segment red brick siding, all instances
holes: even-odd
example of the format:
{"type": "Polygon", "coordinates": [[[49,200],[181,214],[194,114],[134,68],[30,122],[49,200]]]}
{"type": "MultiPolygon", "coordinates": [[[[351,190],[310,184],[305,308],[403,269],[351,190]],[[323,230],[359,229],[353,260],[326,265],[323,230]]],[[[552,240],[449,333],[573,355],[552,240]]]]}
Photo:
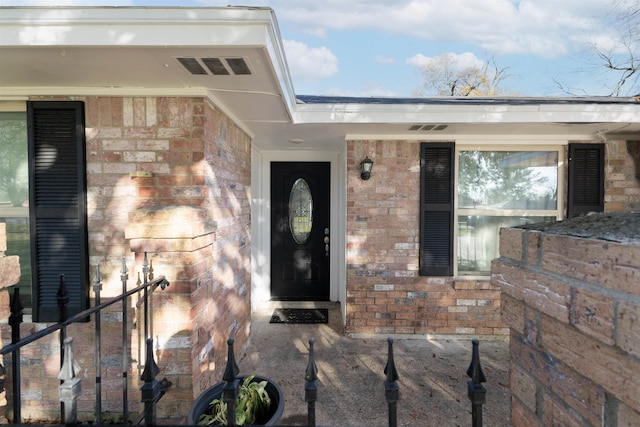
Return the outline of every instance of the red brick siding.
{"type": "MultiPolygon", "coordinates": [[[[419,277],[418,272],[419,176],[420,172],[419,143],[414,141],[367,140],[363,141],[347,141],[347,330],[352,333],[363,333],[504,334],[507,330],[496,315],[500,298],[499,289],[482,281],[466,281],[440,277],[419,277]],[[366,155],[375,161],[371,180],[362,181],[359,176],[359,163],[366,155]]],[[[606,146],[605,193],[605,211],[632,211],[640,208],[640,181],[635,177],[640,164],[640,142],[609,141],[606,146]]],[[[541,243],[538,235],[527,235],[526,246],[522,247],[517,239],[503,239],[501,250],[509,257],[529,264],[554,263],[553,255],[548,253],[544,261],[537,249],[541,243]]],[[[537,289],[531,285],[527,291],[527,301],[550,305],[566,317],[568,312],[560,289],[558,294],[548,294],[545,285],[539,283],[537,289]]],[[[617,268],[616,284],[621,289],[629,288],[637,277],[629,277],[630,272],[617,268]]],[[[589,274],[589,265],[582,269],[576,264],[575,275],[589,274]]],[[[593,333],[611,334],[611,326],[603,324],[600,328],[609,329],[593,333]]],[[[503,230],[504,233],[523,234],[517,230],[503,230]]],[[[529,281],[535,284],[536,276],[529,281]]]]}
{"type": "Polygon", "coordinates": [[[606,145],[605,209],[608,212],[636,212],[640,210],[640,167],[640,141],[608,141],[606,145]]]}
{"type": "Polygon", "coordinates": [[[502,289],[502,319],[511,329],[511,361],[512,421],[514,426],[551,425],[600,426],[604,413],[606,426],[640,425],[640,405],[637,398],[640,388],[638,353],[640,338],[637,331],[639,315],[637,275],[640,271],[640,247],[596,240],[546,234],[535,231],[508,230],[501,233],[501,258],[492,263],[492,281],[502,289]],[[523,257],[518,256],[517,245],[522,248],[523,257]],[[531,245],[532,240],[540,245],[531,245]]]}
{"type": "Polygon", "coordinates": [[[347,311],[346,326],[349,333],[420,334],[506,334],[507,330],[499,317],[499,290],[487,281],[463,280],[441,277],[422,277],[418,276],[419,236],[419,182],[420,172],[419,143],[404,141],[347,141],[347,311]],[[375,162],[370,180],[362,181],[359,175],[359,163],[367,155],[375,162]]]}
{"type": "MultiPolygon", "coordinates": [[[[234,336],[239,352],[250,333],[250,138],[204,98],[124,98],[92,97],[79,99],[85,101],[87,145],[87,163],[90,261],[92,266],[100,263],[103,280],[103,298],[121,293],[120,270],[123,256],[128,264],[131,289],[140,276],[143,252],[148,251],[155,275],[165,275],[172,285],[154,297],[154,343],[156,361],[161,370],[159,379],[166,376],[174,384],[158,406],[158,416],[186,416],[195,394],[221,378],[226,352],[226,336],[234,336]],[[130,176],[135,171],[152,172],[150,177],[130,176]]],[[[26,381],[23,387],[23,419],[54,421],[59,413],[57,382],[58,358],[57,337],[52,337],[49,342],[31,346],[22,353],[30,366],[46,370],[26,381]]],[[[103,353],[111,355],[103,370],[103,407],[106,415],[122,412],[122,368],[119,364],[121,326],[120,305],[116,304],[103,317],[103,353]]],[[[73,335],[82,368],[82,397],[79,403],[80,421],[92,421],[94,414],[94,380],[93,349],[93,324],[70,327],[69,337],[73,335]]],[[[131,413],[140,411],[140,367],[144,362],[144,340],[139,312],[129,309],[131,363],[128,374],[131,413]],[[135,316],[139,323],[133,327],[135,316]]],[[[23,324],[23,337],[42,325],[23,324]]],[[[7,326],[2,328],[4,343],[9,337],[7,326]]]]}

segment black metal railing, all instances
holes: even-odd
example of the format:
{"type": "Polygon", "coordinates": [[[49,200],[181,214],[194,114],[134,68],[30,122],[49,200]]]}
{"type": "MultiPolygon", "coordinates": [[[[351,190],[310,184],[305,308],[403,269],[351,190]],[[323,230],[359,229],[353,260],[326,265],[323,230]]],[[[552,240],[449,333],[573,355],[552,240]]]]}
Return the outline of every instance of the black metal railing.
{"type": "MultiPolygon", "coordinates": [[[[13,424],[22,424],[21,407],[21,373],[20,352],[23,347],[59,331],[60,349],[59,394],[61,405],[60,419],[67,425],[77,425],[77,401],[81,391],[80,380],[77,376],[80,369],[73,350],[73,338],[67,336],[67,326],[76,323],[85,322],[94,316],[95,334],[95,424],[102,425],[102,380],[101,311],[121,301],[122,305],[122,418],[125,423],[129,423],[128,363],[129,357],[127,321],[128,311],[127,299],[137,295],[141,301],[146,347],[146,358],[141,378],[144,382],[141,388],[141,401],[144,405],[144,412],[134,424],[140,424],[143,420],[146,425],[154,425],[156,421],[155,405],[164,394],[169,383],[165,380],[156,380],[159,370],[153,356],[153,340],[150,334],[153,320],[151,298],[152,293],[158,288],[163,290],[170,284],[163,276],[153,279],[153,269],[145,252],[142,270],[142,278],[133,289],[127,290],[128,271],[124,257],[121,270],[122,294],[105,302],[101,301],[102,280],[99,267],[97,265],[93,284],[95,306],[68,318],[66,314],[66,309],[69,299],[65,284],[64,275],[60,275],[60,282],[57,294],[60,315],[59,322],[23,338],[20,337],[20,325],[23,321],[23,307],[20,301],[19,288],[15,288],[11,301],[9,322],[12,342],[0,349],[0,355],[5,356],[11,353],[12,394],[13,424]]],[[[5,368],[0,363],[0,374],[5,374],[5,368]]],[[[5,389],[4,379],[0,383],[0,391],[5,389]]]]}
{"type": "MultiPolygon", "coordinates": [[[[20,339],[20,326],[23,317],[18,288],[16,288],[10,304],[11,312],[9,320],[12,342],[0,349],[1,356],[11,355],[13,424],[21,424],[21,375],[20,350],[25,346],[59,331],[60,347],[59,395],[61,404],[59,417],[66,426],[78,425],[77,402],[81,392],[81,381],[77,376],[81,368],[74,357],[73,338],[67,336],[67,326],[80,322],[84,322],[94,316],[95,340],[95,425],[102,425],[102,384],[101,311],[112,305],[122,301],[122,419],[124,424],[134,424],[156,425],[156,405],[171,384],[166,379],[156,380],[160,370],[154,359],[153,342],[153,313],[152,294],[158,288],[164,290],[170,283],[163,277],[153,278],[153,269],[144,254],[143,276],[134,289],[127,290],[128,270],[123,258],[120,277],[122,284],[122,294],[105,302],[101,301],[102,280],[98,266],[93,281],[95,306],[71,317],[65,317],[66,305],[69,300],[64,281],[64,276],[60,277],[58,300],[60,307],[60,322],[20,339]],[[140,401],[143,405],[143,410],[136,421],[129,421],[128,365],[129,357],[128,305],[125,301],[135,295],[139,296],[136,306],[143,321],[145,356],[144,369],[140,377],[144,383],[140,388],[140,401]]],[[[486,380],[480,363],[479,340],[473,339],[471,361],[466,373],[471,379],[467,382],[469,399],[471,403],[472,427],[483,427],[482,411],[487,391],[483,384],[486,380]]],[[[395,363],[392,338],[387,338],[387,360],[383,373],[383,381],[387,406],[389,427],[397,427],[397,405],[400,400],[399,376],[395,363]]],[[[304,399],[307,404],[307,427],[316,427],[316,405],[319,393],[319,383],[314,346],[315,339],[310,337],[308,362],[304,374],[304,399]]],[[[228,414],[235,414],[236,399],[239,393],[240,378],[234,350],[234,340],[229,337],[226,369],[223,375],[224,385],[221,398],[228,404],[228,414]]],[[[235,417],[228,417],[226,426],[236,426],[235,417]]],[[[5,374],[5,368],[0,363],[0,376],[5,374]]],[[[4,380],[0,380],[0,391],[4,390],[4,380]]]]}
{"type": "MultiPolygon", "coordinates": [[[[472,339],[472,355],[471,362],[466,374],[471,378],[468,382],[468,394],[472,407],[472,427],[483,427],[482,412],[487,390],[482,384],[486,379],[481,368],[479,352],[479,343],[478,339],[472,339]]],[[[387,362],[383,372],[385,376],[384,383],[385,393],[388,409],[388,427],[397,427],[397,403],[400,399],[399,394],[399,376],[396,368],[393,351],[393,340],[390,336],[387,340],[388,346],[387,362]]],[[[304,378],[305,400],[307,404],[307,427],[316,427],[316,403],[318,399],[318,371],[315,360],[314,339],[313,337],[309,339],[309,356],[304,378]]],[[[228,352],[226,368],[223,377],[224,385],[222,397],[228,408],[227,414],[235,414],[235,405],[239,390],[240,380],[238,376],[239,371],[234,354],[234,340],[230,337],[227,342],[228,346],[228,352]]],[[[236,427],[235,417],[228,416],[226,426],[236,427]]]]}

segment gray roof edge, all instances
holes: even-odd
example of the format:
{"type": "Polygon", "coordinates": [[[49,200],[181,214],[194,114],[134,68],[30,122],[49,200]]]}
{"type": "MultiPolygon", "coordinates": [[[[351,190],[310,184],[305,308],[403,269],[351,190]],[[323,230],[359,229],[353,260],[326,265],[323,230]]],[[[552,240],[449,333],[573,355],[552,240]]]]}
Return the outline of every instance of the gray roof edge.
{"type": "Polygon", "coordinates": [[[363,97],[296,95],[298,104],[348,104],[389,105],[544,105],[553,105],[564,104],[568,105],[601,104],[633,104],[640,105],[640,97],[613,97],[603,96],[581,97],[363,97]]]}

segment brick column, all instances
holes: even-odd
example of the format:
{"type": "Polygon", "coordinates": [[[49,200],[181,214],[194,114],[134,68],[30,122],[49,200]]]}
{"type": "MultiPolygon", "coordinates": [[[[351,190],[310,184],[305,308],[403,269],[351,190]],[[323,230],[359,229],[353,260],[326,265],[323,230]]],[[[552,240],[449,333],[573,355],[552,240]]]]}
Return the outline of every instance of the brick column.
{"type": "MultiPolygon", "coordinates": [[[[212,221],[208,210],[201,207],[173,205],[139,209],[129,214],[129,224],[124,234],[130,241],[131,250],[140,258],[147,251],[156,276],[165,275],[171,284],[165,291],[154,294],[154,346],[157,350],[157,362],[161,369],[160,379],[165,376],[173,383],[169,399],[163,399],[158,408],[159,416],[188,413],[193,397],[192,381],[196,381],[199,374],[196,348],[201,337],[210,337],[216,324],[215,314],[211,314],[206,323],[198,321],[200,306],[211,304],[210,294],[212,279],[212,246],[215,239],[216,223],[212,221]]],[[[135,264],[141,264],[142,260],[138,259],[135,264]]]]}
{"type": "Polygon", "coordinates": [[[640,287],[640,246],[519,229],[502,229],[500,244],[500,257],[492,265],[492,281],[502,289],[502,319],[511,329],[510,355],[511,401],[511,421],[514,426],[621,426],[640,425],[640,361],[640,287]]]}

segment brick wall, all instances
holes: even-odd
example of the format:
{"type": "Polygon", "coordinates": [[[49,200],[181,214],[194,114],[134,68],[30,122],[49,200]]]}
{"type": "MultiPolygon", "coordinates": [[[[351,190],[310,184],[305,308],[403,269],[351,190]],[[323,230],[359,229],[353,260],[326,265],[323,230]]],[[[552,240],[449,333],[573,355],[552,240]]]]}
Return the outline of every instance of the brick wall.
{"type": "Polygon", "coordinates": [[[640,141],[625,141],[618,140],[614,141],[609,141],[606,146],[605,211],[610,212],[631,212],[640,210],[640,180],[636,179],[640,176],[640,141]]]}
{"type": "Polygon", "coordinates": [[[346,328],[349,333],[420,334],[471,334],[478,335],[507,334],[508,330],[499,318],[499,289],[488,281],[460,280],[443,277],[422,277],[418,276],[419,236],[419,182],[420,174],[419,143],[403,141],[347,141],[347,152],[347,271],[346,328]],[[366,154],[376,162],[370,180],[362,181],[359,176],[359,164],[366,154]]]}
{"type": "Polygon", "coordinates": [[[640,279],[640,246],[515,229],[502,229],[500,244],[500,257],[492,265],[492,281],[502,289],[502,318],[511,330],[510,352],[511,390],[511,421],[514,426],[625,426],[640,425],[640,349],[640,290],[637,285],[640,279]]]}
{"type": "MultiPolygon", "coordinates": [[[[130,288],[140,276],[143,252],[147,251],[156,276],[164,275],[172,284],[154,297],[154,343],[156,361],[161,370],[158,379],[165,377],[174,383],[158,407],[158,417],[186,416],[195,395],[221,378],[226,356],[226,338],[233,335],[240,350],[245,343],[250,329],[250,138],[204,98],[98,98],[83,98],[86,113],[89,247],[92,275],[95,264],[100,264],[103,281],[102,300],[121,293],[120,270],[124,257],[130,270],[130,288]],[[149,176],[136,176],[139,171],[150,172],[149,176]]],[[[38,373],[23,383],[23,418],[27,420],[54,420],[58,416],[57,371],[59,350],[56,337],[22,352],[27,364],[38,368],[38,373]]],[[[122,368],[119,364],[121,323],[120,307],[117,303],[103,318],[103,353],[111,353],[103,372],[103,407],[106,415],[122,413],[122,368]]],[[[94,420],[93,324],[71,326],[68,336],[73,336],[83,371],[82,394],[79,404],[81,422],[94,420]]],[[[128,372],[131,413],[141,410],[139,390],[144,341],[139,313],[132,307],[128,324],[130,328],[131,365],[128,372]]],[[[44,326],[26,323],[22,325],[23,337],[44,326]]],[[[2,338],[6,341],[8,329],[4,325],[2,338]]]]}
{"type": "MultiPolygon", "coordinates": [[[[500,290],[488,281],[458,280],[442,277],[422,277],[418,275],[419,205],[419,141],[371,141],[347,141],[347,227],[348,231],[347,252],[347,330],[352,333],[465,334],[506,334],[507,330],[499,318],[498,311],[500,290]],[[359,178],[359,163],[367,155],[375,161],[371,180],[363,181],[359,178]]],[[[633,211],[640,209],[640,182],[635,178],[640,172],[640,141],[613,140],[606,143],[605,198],[605,210],[610,212],[633,211]]]]}

